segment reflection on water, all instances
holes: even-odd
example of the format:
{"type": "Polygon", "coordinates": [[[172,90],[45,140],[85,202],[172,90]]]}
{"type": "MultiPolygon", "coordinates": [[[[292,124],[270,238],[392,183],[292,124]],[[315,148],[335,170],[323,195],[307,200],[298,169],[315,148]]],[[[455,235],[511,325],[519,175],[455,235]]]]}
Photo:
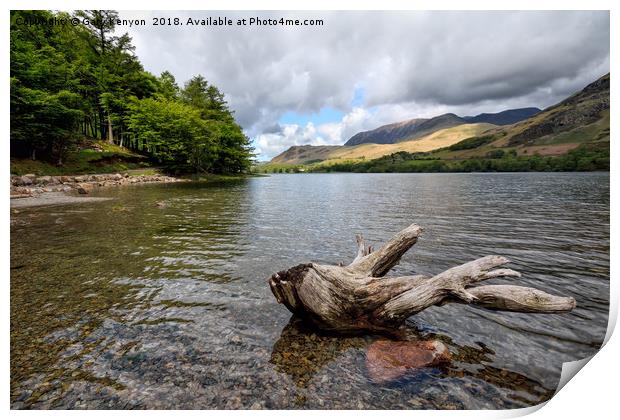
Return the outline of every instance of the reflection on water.
{"type": "Polygon", "coordinates": [[[100,195],[116,197],[111,201],[19,210],[11,214],[11,407],[18,408],[507,408],[529,406],[550,398],[555,389],[563,362],[591,355],[603,341],[607,320],[609,289],[609,174],[345,174],[279,175],[220,184],[183,184],[128,187],[98,191],[100,195]],[[273,272],[307,260],[331,263],[351,260],[355,249],[354,233],[363,233],[376,245],[414,221],[425,228],[423,236],[395,269],[395,274],[434,274],[460,263],[491,253],[506,255],[524,276],[511,282],[577,298],[578,308],[569,314],[540,315],[500,313],[458,304],[430,308],[410,319],[405,340],[436,339],[448,345],[453,360],[444,366],[414,369],[397,381],[375,384],[366,371],[366,350],[378,337],[340,337],[323,335],[308,329],[274,301],[264,280],[273,272]]]}

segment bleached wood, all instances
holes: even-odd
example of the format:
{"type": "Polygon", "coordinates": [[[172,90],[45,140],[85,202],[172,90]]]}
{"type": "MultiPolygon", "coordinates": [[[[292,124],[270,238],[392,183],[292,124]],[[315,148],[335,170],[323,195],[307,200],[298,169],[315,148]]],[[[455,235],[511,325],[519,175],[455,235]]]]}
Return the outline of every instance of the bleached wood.
{"type": "Polygon", "coordinates": [[[396,277],[383,277],[416,242],[423,229],[413,224],[397,234],[379,249],[373,252],[361,235],[357,236],[358,252],[352,263],[344,267],[312,263],[302,264],[272,275],[269,282],[272,291],[279,303],[283,303],[292,312],[311,321],[323,329],[342,331],[355,331],[359,330],[382,331],[390,330],[404,323],[407,318],[431,306],[455,302],[470,304],[492,309],[509,311],[551,313],[571,311],[575,306],[575,300],[571,297],[555,296],[533,288],[505,285],[471,287],[476,283],[493,278],[504,277],[519,277],[520,273],[510,269],[501,267],[509,262],[506,258],[494,255],[483,257],[449,269],[433,277],[417,275],[396,277]]]}

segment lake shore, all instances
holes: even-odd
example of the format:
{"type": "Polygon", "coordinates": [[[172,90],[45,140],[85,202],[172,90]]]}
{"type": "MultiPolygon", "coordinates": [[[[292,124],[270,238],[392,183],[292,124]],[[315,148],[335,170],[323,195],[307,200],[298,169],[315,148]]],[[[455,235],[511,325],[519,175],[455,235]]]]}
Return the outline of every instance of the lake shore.
{"type": "Polygon", "coordinates": [[[160,174],[148,175],[137,175],[114,173],[116,174],[99,174],[68,176],[37,176],[32,174],[20,176],[11,176],[11,184],[10,191],[11,201],[10,208],[16,208],[60,204],[107,200],[105,197],[89,197],[88,195],[95,189],[126,185],[185,182],[190,180],[185,178],[175,177],[160,174]]]}

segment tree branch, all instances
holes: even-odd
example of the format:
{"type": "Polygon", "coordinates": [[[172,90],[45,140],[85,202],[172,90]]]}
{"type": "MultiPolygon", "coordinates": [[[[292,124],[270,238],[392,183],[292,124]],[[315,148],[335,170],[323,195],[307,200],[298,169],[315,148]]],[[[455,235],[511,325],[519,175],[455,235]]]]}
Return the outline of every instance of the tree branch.
{"type": "Polygon", "coordinates": [[[422,230],[418,225],[412,224],[390,239],[387,243],[377,250],[364,256],[360,256],[360,250],[364,247],[363,238],[359,234],[358,245],[358,255],[355,259],[349,266],[350,269],[366,275],[370,277],[380,277],[385,275],[394,266],[398,263],[403,254],[413,246],[417,241],[418,236],[421,234],[422,230]]]}

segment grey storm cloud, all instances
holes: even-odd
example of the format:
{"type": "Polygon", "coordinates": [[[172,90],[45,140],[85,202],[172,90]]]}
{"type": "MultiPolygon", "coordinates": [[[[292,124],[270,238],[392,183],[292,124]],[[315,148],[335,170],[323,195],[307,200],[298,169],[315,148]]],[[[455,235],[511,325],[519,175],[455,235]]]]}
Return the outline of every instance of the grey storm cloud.
{"type": "MultiPolygon", "coordinates": [[[[237,118],[249,135],[272,132],[282,113],[314,113],[325,107],[351,112],[355,90],[364,92],[362,108],[386,107],[385,118],[389,120],[387,109],[398,109],[392,118],[401,117],[410,111],[428,115],[408,115],[408,117],[427,116],[437,110],[473,114],[477,112],[495,112],[508,107],[551,105],[609,71],[609,13],[605,11],[512,11],[423,12],[120,12],[122,18],[178,17],[184,22],[188,17],[226,16],[234,20],[258,16],[262,18],[323,19],[323,26],[306,27],[189,27],[189,26],[119,27],[135,39],[136,52],[149,72],[171,71],[180,83],[199,73],[224,90],[237,118]]],[[[339,131],[341,136],[349,134],[346,127],[339,131]]]]}

